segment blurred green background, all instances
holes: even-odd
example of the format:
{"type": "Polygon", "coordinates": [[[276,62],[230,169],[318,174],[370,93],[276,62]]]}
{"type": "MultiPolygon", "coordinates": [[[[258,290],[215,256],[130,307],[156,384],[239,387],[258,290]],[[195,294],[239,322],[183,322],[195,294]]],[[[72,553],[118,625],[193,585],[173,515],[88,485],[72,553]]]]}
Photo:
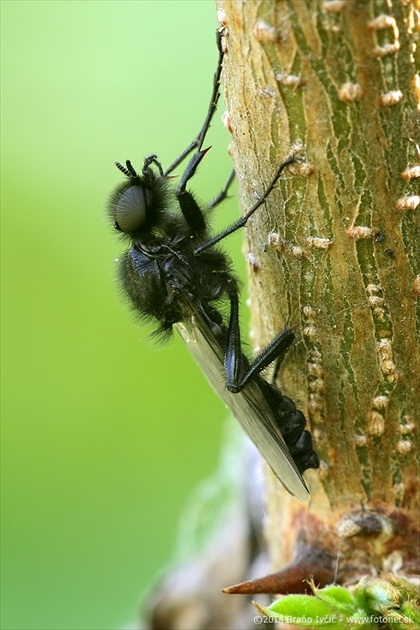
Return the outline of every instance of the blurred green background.
{"type": "MultiPolygon", "coordinates": [[[[139,168],[145,155],[155,151],[167,166],[195,136],[206,112],[217,55],[215,43],[216,13],[214,1],[12,1],[2,1],[2,256],[3,260],[2,457],[2,629],[102,629],[123,627],[136,617],[140,593],[152,584],[159,569],[171,560],[179,513],[192,488],[216,467],[225,410],[178,339],[161,348],[150,342],[148,329],[136,324],[119,299],[113,277],[116,257],[122,248],[105,218],[104,205],[108,193],[121,179],[113,161],[129,159],[139,168]]],[[[217,114],[208,141],[213,146],[192,186],[203,200],[208,200],[222,187],[231,167],[227,151],[229,137],[220,120],[223,105],[217,114]]],[[[235,199],[219,210],[217,226],[226,225],[237,212],[235,199]]],[[[229,240],[229,249],[241,250],[238,238],[229,240]]]]}

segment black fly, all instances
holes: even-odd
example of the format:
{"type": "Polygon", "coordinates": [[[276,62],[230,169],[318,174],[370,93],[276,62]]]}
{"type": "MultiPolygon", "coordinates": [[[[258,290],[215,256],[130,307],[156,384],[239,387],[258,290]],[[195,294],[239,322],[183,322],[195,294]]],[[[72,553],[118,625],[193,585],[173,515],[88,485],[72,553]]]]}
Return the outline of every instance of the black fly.
{"type": "Polygon", "coordinates": [[[211,238],[208,232],[207,213],[224,199],[234,176],[230,177],[225,187],[204,211],[186,187],[207,151],[202,145],[217,106],[223,55],[220,38],[218,33],[219,61],[209,108],[201,132],[165,172],[154,153],[145,159],[141,173],[137,173],[129,160],[125,166],[116,165],[129,179],[118,186],[110,198],[109,210],[114,226],[130,243],[130,248],[121,258],[119,272],[122,286],[137,314],[158,324],[156,333],[166,336],[175,327],[187,343],[213,386],[236,416],[244,429],[283,484],[292,494],[307,502],[310,495],[301,473],[308,468],[318,468],[319,460],[313,449],[310,433],[304,430],[305,418],[292,401],[259,375],[272,361],[280,362],[294,339],[293,331],[285,329],[250,363],[242,351],[239,324],[238,282],[232,270],[229,258],[215,244],[247,223],[247,219],[264,203],[284,169],[295,160],[291,154],[280,166],[264,194],[245,215],[221,234],[211,238]],[[192,152],[191,158],[177,188],[171,185],[170,173],[192,152]],[[229,301],[229,316],[225,318],[219,306],[229,301]],[[180,209],[172,209],[176,201],[180,209]]]}

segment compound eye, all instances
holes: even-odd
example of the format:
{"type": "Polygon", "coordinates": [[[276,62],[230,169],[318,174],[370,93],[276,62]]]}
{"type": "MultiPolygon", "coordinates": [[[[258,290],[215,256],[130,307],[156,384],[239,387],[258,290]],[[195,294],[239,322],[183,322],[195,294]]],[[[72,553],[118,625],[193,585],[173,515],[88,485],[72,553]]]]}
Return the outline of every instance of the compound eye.
{"type": "Polygon", "coordinates": [[[131,185],[122,192],[114,201],[113,216],[115,220],[115,227],[119,230],[125,233],[132,233],[137,231],[142,228],[146,220],[147,212],[147,202],[145,189],[140,185],[131,185]]]}

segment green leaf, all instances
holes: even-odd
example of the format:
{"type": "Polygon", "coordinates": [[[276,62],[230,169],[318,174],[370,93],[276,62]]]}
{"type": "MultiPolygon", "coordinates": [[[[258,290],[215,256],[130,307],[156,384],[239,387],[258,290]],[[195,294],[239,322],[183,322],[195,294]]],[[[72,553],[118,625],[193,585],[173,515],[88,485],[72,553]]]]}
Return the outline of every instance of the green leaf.
{"type": "Polygon", "coordinates": [[[321,589],[315,589],[314,594],[315,592],[316,597],[328,604],[336,610],[347,615],[351,615],[356,609],[356,601],[352,594],[346,589],[340,586],[332,585],[321,589]]]}
{"type": "Polygon", "coordinates": [[[364,583],[364,588],[367,604],[373,611],[383,612],[393,608],[398,608],[401,601],[401,596],[398,589],[386,580],[379,578],[371,578],[364,583]]]}
{"type": "Polygon", "coordinates": [[[314,596],[297,594],[283,597],[264,609],[257,608],[267,616],[301,628],[307,628],[315,630],[377,630],[385,624],[389,630],[420,630],[420,609],[416,598],[406,599],[409,587],[405,581],[401,589],[395,580],[391,582],[380,578],[364,578],[359,584],[353,593],[343,587],[335,585],[328,586],[322,589],[317,589],[314,584],[310,583],[314,596]]]}
{"type": "Polygon", "coordinates": [[[330,605],[316,597],[305,595],[290,595],[276,601],[266,609],[268,616],[272,617],[290,624],[297,625],[302,628],[338,630],[344,630],[343,622],[346,623],[346,616],[342,616],[332,609],[330,605]]]}

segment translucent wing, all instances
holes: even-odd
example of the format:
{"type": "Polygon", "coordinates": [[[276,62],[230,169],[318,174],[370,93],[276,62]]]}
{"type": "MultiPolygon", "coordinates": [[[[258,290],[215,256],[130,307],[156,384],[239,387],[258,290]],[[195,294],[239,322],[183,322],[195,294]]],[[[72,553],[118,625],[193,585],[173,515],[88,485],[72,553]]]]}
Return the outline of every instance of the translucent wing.
{"type": "Polygon", "coordinates": [[[244,430],[283,485],[293,495],[306,503],[309,499],[309,491],[303,478],[295,464],[280,432],[274,421],[272,412],[256,382],[251,382],[239,393],[233,394],[226,389],[224,369],[224,355],[223,350],[206,322],[202,320],[195,312],[174,325],[187,344],[194,357],[218,395],[223,399],[227,407],[232,411],[244,430]]]}

